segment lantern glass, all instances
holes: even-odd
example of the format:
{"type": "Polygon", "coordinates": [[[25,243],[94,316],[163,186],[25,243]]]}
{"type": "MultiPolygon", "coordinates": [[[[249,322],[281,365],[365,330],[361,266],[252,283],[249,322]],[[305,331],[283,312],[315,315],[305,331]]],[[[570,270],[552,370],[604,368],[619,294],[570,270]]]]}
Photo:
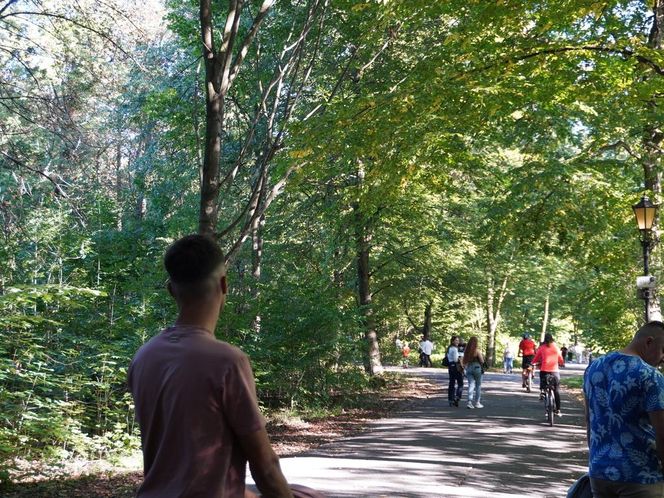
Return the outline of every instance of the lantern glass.
{"type": "Polygon", "coordinates": [[[635,214],[639,230],[646,231],[651,230],[656,214],[658,206],[653,204],[646,196],[643,196],[639,203],[638,203],[632,207],[635,214]]]}

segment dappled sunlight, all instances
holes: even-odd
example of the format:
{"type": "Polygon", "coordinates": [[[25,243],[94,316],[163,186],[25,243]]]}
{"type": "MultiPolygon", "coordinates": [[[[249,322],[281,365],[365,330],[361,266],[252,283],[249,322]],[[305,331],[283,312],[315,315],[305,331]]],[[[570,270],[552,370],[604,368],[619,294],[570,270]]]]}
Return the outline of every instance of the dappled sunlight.
{"type": "MultiPolygon", "coordinates": [[[[424,400],[396,417],[375,421],[367,432],[325,446],[301,456],[281,460],[284,471],[291,482],[298,482],[322,490],[331,497],[397,496],[402,497],[461,497],[484,496],[511,498],[529,496],[548,498],[564,496],[569,487],[587,468],[585,433],[582,407],[578,401],[564,394],[562,398],[563,417],[555,419],[557,424],[551,428],[546,424],[543,405],[538,399],[539,390],[528,393],[522,391],[519,377],[490,373],[483,379],[482,402],[486,408],[470,410],[465,407],[466,389],[460,407],[449,407],[446,393],[424,400]]],[[[427,376],[447,386],[447,373],[441,369],[428,369],[427,376]]]]}

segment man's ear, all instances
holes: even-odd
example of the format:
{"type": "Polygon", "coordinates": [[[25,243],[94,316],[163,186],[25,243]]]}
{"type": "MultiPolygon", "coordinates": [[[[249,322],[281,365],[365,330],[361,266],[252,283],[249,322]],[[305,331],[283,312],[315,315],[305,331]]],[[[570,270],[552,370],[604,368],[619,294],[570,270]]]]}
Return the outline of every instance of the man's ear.
{"type": "Polygon", "coordinates": [[[225,296],[227,293],[227,284],[226,275],[222,275],[220,279],[220,283],[222,291],[222,292],[225,296]]]}
{"type": "Polygon", "coordinates": [[[172,284],[170,280],[168,280],[167,285],[168,286],[166,286],[169,293],[173,298],[175,298],[175,294],[173,289],[172,284]]]}

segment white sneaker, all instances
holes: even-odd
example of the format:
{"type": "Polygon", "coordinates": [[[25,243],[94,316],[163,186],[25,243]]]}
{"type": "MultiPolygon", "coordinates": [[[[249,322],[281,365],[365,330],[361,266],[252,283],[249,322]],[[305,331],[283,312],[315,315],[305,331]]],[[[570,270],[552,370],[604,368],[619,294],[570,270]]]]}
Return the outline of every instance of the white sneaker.
{"type": "Polygon", "coordinates": [[[476,407],[471,403],[470,402],[467,404],[467,408],[469,409],[473,409],[476,407]]]}
{"type": "Polygon", "coordinates": [[[478,402],[476,403],[475,403],[474,407],[477,408],[482,408],[485,406],[478,402]]]}

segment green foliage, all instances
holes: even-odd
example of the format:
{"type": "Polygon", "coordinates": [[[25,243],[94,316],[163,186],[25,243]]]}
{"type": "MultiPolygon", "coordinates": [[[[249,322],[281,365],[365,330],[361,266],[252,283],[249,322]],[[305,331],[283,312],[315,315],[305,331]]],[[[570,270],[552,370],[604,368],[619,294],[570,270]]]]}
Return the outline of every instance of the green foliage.
{"type": "MultiPolygon", "coordinates": [[[[304,19],[305,2],[277,2],[265,21],[228,96],[222,166],[232,172],[220,195],[221,223],[243,225],[250,195],[265,149],[280,135],[260,197],[273,203],[256,233],[264,242],[260,278],[253,276],[258,253],[245,243],[229,265],[231,292],[217,335],[244,348],[253,360],[261,402],[269,406],[326,407],[372,383],[361,370],[369,321],[376,332],[384,363],[399,363],[396,337],[416,343],[424,325],[424,309],[432,307],[432,336],[440,356],[452,334],[479,335],[486,347],[489,308],[498,317],[497,352],[525,332],[540,333],[546,301],[550,307],[549,329],[561,343],[578,340],[597,352],[622,347],[641,320],[641,303],[634,298],[633,280],[640,271],[640,250],[629,207],[661,171],[661,51],[649,45],[650,5],[637,1],[438,2],[409,0],[330,2],[313,29],[299,65],[270,100],[260,100],[272,80],[283,47],[292,45],[291,29],[304,19]],[[365,237],[371,303],[358,306],[360,240],[365,237]],[[295,92],[301,92],[297,107],[285,112],[295,92]],[[293,170],[285,187],[276,184],[293,170]]],[[[126,368],[136,348],[173,319],[176,309],[164,288],[163,251],[171,241],[196,229],[205,108],[196,2],[169,2],[167,37],[139,4],[121,6],[125,14],[91,2],[40,2],[40,6],[76,20],[18,16],[10,5],[0,21],[0,116],[0,460],[0,475],[13,457],[107,456],[137,445],[131,401],[125,387],[126,368]]],[[[661,259],[656,252],[652,271],[661,274],[661,259]]],[[[240,35],[250,28],[244,17],[240,35]]]]}
{"type": "Polygon", "coordinates": [[[583,387],[583,376],[566,376],[561,378],[561,385],[569,388],[580,389],[583,387]]]}

